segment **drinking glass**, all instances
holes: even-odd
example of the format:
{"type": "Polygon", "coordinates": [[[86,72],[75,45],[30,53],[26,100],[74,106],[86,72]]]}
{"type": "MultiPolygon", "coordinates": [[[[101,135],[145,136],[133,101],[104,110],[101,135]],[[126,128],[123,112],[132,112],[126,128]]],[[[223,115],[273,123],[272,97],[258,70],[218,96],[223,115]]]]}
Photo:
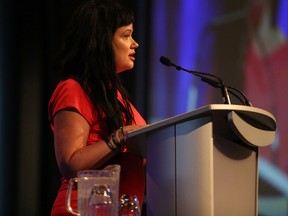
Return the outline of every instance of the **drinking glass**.
{"type": "Polygon", "coordinates": [[[88,204],[88,216],[113,216],[112,196],[111,190],[107,184],[95,184],[93,188],[89,197],[88,204]]]}
{"type": "Polygon", "coordinates": [[[119,216],[139,216],[141,215],[141,211],[140,206],[138,199],[136,195],[123,194],[120,198],[119,203],[119,216]]]}

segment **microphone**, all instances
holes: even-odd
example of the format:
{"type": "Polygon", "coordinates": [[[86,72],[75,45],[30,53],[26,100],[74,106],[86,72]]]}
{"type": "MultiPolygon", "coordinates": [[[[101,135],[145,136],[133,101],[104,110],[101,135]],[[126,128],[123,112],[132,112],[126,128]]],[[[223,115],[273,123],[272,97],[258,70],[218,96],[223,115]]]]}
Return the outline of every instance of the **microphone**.
{"type": "Polygon", "coordinates": [[[185,69],[178,65],[174,64],[171,60],[164,56],[161,56],[159,60],[160,60],[160,62],[166,66],[170,67],[171,66],[175,67],[178,70],[182,70],[192,74],[201,78],[201,80],[216,88],[220,88],[221,90],[223,100],[224,104],[231,104],[230,98],[228,92],[232,94],[239,99],[242,103],[244,105],[252,106],[251,102],[249,101],[244,93],[237,89],[232,87],[225,84],[224,83],[222,79],[216,75],[211,74],[197,71],[189,70],[185,69]],[[244,99],[244,101],[237,95],[229,89],[231,89],[235,91],[240,94],[244,99]],[[212,77],[213,79],[210,78],[212,77]]]}
{"type": "Polygon", "coordinates": [[[223,99],[223,102],[226,104],[231,104],[230,98],[228,92],[226,85],[225,86],[223,82],[218,76],[206,73],[195,71],[185,69],[180,66],[175,64],[169,59],[167,57],[161,56],[159,60],[160,60],[161,63],[169,67],[172,66],[173,66],[178,70],[182,70],[192,74],[201,78],[202,81],[207,82],[211,85],[215,87],[216,84],[221,90],[222,95],[223,99]],[[215,80],[208,79],[209,76],[215,78],[219,82],[215,82],[215,80]]]}
{"type": "MultiPolygon", "coordinates": [[[[252,108],[252,103],[251,103],[243,92],[235,88],[228,85],[226,85],[228,92],[232,94],[234,96],[244,105],[251,106],[252,108]],[[235,94],[236,93],[230,90],[233,90],[240,94],[243,97],[241,98],[240,99],[239,95],[235,94]],[[244,98],[244,102],[243,100],[244,98]]],[[[201,80],[216,88],[220,88],[221,86],[222,85],[218,82],[214,80],[205,78],[201,78],[201,80]]]]}

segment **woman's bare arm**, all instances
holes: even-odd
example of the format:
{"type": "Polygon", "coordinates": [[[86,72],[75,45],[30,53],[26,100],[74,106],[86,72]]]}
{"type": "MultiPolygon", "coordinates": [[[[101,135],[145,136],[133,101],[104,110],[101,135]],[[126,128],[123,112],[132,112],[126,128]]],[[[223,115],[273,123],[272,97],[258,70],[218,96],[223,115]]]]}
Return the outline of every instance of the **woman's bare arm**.
{"type": "MultiPolygon", "coordinates": [[[[88,169],[97,169],[111,158],[115,154],[107,145],[103,140],[101,140],[94,144],[87,146],[87,142],[90,129],[90,126],[84,117],[78,113],[74,111],[63,110],[57,113],[54,118],[54,138],[55,152],[58,166],[62,175],[67,179],[71,178],[76,176],[78,171],[88,169]]],[[[125,133],[136,129],[144,126],[128,125],[123,128],[125,133]]]]}

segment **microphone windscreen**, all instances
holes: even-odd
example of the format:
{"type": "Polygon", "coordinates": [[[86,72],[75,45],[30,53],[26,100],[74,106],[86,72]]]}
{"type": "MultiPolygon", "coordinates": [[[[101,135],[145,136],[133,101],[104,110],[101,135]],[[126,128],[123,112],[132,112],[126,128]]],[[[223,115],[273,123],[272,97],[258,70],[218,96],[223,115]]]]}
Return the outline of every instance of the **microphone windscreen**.
{"type": "Polygon", "coordinates": [[[171,63],[170,59],[166,58],[168,57],[161,56],[159,60],[160,60],[161,63],[169,67],[170,65],[171,67],[171,63]]]}

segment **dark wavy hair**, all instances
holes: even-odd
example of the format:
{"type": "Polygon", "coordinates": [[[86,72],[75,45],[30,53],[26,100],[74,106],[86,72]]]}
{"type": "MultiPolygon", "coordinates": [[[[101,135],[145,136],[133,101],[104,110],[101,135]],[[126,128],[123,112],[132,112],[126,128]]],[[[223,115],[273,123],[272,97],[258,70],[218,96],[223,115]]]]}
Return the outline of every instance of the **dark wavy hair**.
{"type": "Polygon", "coordinates": [[[134,23],[134,16],[131,10],[114,1],[106,0],[89,0],[81,4],[79,8],[75,11],[69,24],[66,33],[61,54],[60,63],[63,79],[72,78],[79,82],[91,100],[100,119],[101,126],[106,126],[109,132],[111,132],[126,124],[131,124],[134,120],[132,112],[128,100],[128,96],[116,72],[115,57],[112,43],[114,34],[117,28],[134,23]],[[117,98],[117,92],[121,93],[125,104],[120,103],[117,98]],[[123,118],[123,112],[125,117],[125,122],[123,118]]]}

